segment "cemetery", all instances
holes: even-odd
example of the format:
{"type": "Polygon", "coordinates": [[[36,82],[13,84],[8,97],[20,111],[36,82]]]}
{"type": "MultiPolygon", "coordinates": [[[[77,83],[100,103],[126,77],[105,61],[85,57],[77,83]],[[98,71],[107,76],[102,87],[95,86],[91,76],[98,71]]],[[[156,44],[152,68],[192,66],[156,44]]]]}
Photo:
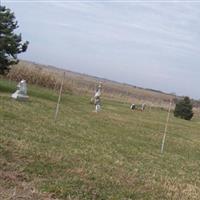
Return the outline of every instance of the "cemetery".
{"type": "Polygon", "coordinates": [[[9,192],[1,193],[1,199],[20,194],[21,185],[31,184],[35,191],[24,195],[28,197],[47,195],[49,199],[54,197],[60,199],[168,199],[198,199],[200,192],[198,185],[199,181],[199,153],[200,149],[199,142],[199,118],[195,117],[190,121],[183,120],[170,115],[163,154],[160,152],[163,135],[166,123],[167,111],[156,107],[139,112],[130,112],[128,103],[119,102],[107,99],[101,94],[102,108],[98,114],[93,114],[94,106],[88,103],[89,96],[82,96],[65,92],[61,96],[59,111],[55,122],[54,118],[59,92],[33,85],[27,85],[28,101],[13,101],[10,95],[16,91],[17,82],[0,79],[1,120],[1,156],[0,160],[3,171],[12,175],[1,174],[1,179],[4,183],[0,187],[4,191],[9,188],[9,192]]]}
{"type": "MultiPolygon", "coordinates": [[[[195,57],[188,57],[182,52],[190,52],[198,50],[187,33],[183,32],[185,25],[191,23],[191,19],[182,21],[192,10],[187,8],[187,15],[183,15],[185,7],[181,7],[179,14],[176,6],[170,8],[170,13],[162,12],[161,7],[136,7],[131,5],[120,8],[111,2],[110,10],[106,10],[106,6],[91,3],[102,3],[97,1],[71,5],[63,2],[30,2],[31,11],[29,15],[23,15],[29,8],[26,1],[19,2],[20,6],[11,1],[10,2],[23,16],[21,20],[27,17],[28,28],[21,29],[26,32],[25,36],[32,38],[33,45],[28,58],[42,60],[46,63],[59,62],[63,68],[37,64],[33,62],[20,60],[18,54],[25,53],[29,46],[29,41],[22,39],[21,31],[14,31],[19,27],[13,10],[2,5],[0,0],[0,200],[140,200],[200,200],[200,102],[185,96],[179,96],[174,93],[166,93],[159,90],[150,89],[153,85],[168,89],[166,85],[175,81],[171,73],[180,74],[175,91],[179,91],[179,85],[183,77],[179,67],[186,69],[187,62],[191,64],[195,57]],[[83,73],[69,71],[65,68],[69,64],[83,73]],[[113,81],[95,76],[99,74],[106,78],[109,71],[110,77],[115,73],[113,81]],[[134,78],[135,83],[141,83],[145,88],[130,85],[134,78]],[[171,8],[176,16],[181,16],[175,20],[171,12],[171,8]],[[133,23],[135,19],[145,19],[140,22],[133,23]],[[188,45],[188,41],[194,45],[193,49],[188,45]],[[179,31],[172,34],[171,28],[179,31]],[[63,13],[58,8],[67,9],[63,13]],[[54,14],[58,10],[60,18],[54,14]],[[34,17],[30,21],[31,12],[34,17]],[[149,24],[152,28],[147,29],[149,24]],[[163,46],[167,46],[167,51],[163,46]],[[87,66],[89,71],[85,70],[87,66]]],[[[188,83],[194,81],[187,77],[188,83]]],[[[185,90],[189,84],[181,87],[185,90]]]]}

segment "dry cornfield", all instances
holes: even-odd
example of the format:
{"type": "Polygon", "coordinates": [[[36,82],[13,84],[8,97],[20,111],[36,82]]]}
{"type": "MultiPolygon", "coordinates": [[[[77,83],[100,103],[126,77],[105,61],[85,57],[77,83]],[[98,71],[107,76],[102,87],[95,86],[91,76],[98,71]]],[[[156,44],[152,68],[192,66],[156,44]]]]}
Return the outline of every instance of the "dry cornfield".
{"type": "Polygon", "coordinates": [[[83,74],[73,72],[66,70],[55,68],[56,67],[42,65],[26,61],[20,61],[18,65],[12,67],[8,75],[7,76],[10,80],[19,81],[22,79],[24,79],[30,84],[38,85],[44,87],[53,89],[58,90],[61,82],[63,78],[63,72],[65,72],[64,91],[72,92],[75,94],[88,95],[92,96],[99,81],[103,82],[103,96],[109,99],[114,99],[121,102],[140,104],[145,103],[150,106],[159,107],[167,107],[169,103],[169,100],[175,98],[175,96],[171,94],[167,94],[157,91],[150,90],[141,88],[123,83],[120,83],[101,78],[91,76],[83,74]]]}

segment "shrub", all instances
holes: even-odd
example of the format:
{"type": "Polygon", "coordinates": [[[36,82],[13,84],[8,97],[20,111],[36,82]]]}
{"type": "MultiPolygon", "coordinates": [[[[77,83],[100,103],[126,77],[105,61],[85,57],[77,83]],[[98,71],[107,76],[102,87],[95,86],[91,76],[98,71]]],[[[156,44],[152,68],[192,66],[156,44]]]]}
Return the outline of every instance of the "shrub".
{"type": "Polygon", "coordinates": [[[184,97],[184,99],[177,101],[176,106],[174,111],[174,115],[175,117],[179,117],[186,120],[191,120],[193,116],[193,112],[192,110],[193,106],[189,97],[184,97]]]}

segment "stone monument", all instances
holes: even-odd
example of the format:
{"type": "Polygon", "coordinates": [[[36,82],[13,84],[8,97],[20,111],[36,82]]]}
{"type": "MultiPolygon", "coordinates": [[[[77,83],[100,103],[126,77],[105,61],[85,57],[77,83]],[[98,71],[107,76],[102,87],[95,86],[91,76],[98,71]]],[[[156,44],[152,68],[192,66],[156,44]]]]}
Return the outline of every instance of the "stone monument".
{"type": "Polygon", "coordinates": [[[131,110],[135,110],[136,108],[135,104],[131,104],[130,108],[131,110]]]}
{"type": "Polygon", "coordinates": [[[144,111],[146,107],[146,104],[144,102],[141,107],[141,110],[144,111]]]}
{"type": "Polygon", "coordinates": [[[22,80],[18,83],[16,92],[11,95],[12,98],[18,100],[25,100],[29,98],[27,95],[27,85],[25,80],[22,80]]]}
{"type": "Polygon", "coordinates": [[[101,110],[101,98],[100,100],[101,95],[102,83],[99,83],[98,88],[96,90],[94,97],[95,111],[98,112],[101,110]]]}

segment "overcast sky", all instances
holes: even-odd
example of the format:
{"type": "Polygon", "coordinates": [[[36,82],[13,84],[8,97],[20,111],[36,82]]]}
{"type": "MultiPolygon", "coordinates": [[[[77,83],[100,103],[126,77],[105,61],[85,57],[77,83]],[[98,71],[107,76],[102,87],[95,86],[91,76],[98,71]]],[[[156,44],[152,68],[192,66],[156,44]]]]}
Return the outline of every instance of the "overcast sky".
{"type": "Polygon", "coordinates": [[[53,65],[71,70],[114,80],[148,88],[156,89],[168,92],[174,92],[180,95],[188,95],[192,97],[200,99],[200,1],[135,1],[96,1],[92,0],[82,1],[64,1],[7,0],[3,0],[2,4],[10,8],[14,11],[20,27],[17,31],[22,32],[23,39],[30,41],[29,49],[26,53],[20,56],[20,58],[33,61],[40,63],[53,65]]]}

